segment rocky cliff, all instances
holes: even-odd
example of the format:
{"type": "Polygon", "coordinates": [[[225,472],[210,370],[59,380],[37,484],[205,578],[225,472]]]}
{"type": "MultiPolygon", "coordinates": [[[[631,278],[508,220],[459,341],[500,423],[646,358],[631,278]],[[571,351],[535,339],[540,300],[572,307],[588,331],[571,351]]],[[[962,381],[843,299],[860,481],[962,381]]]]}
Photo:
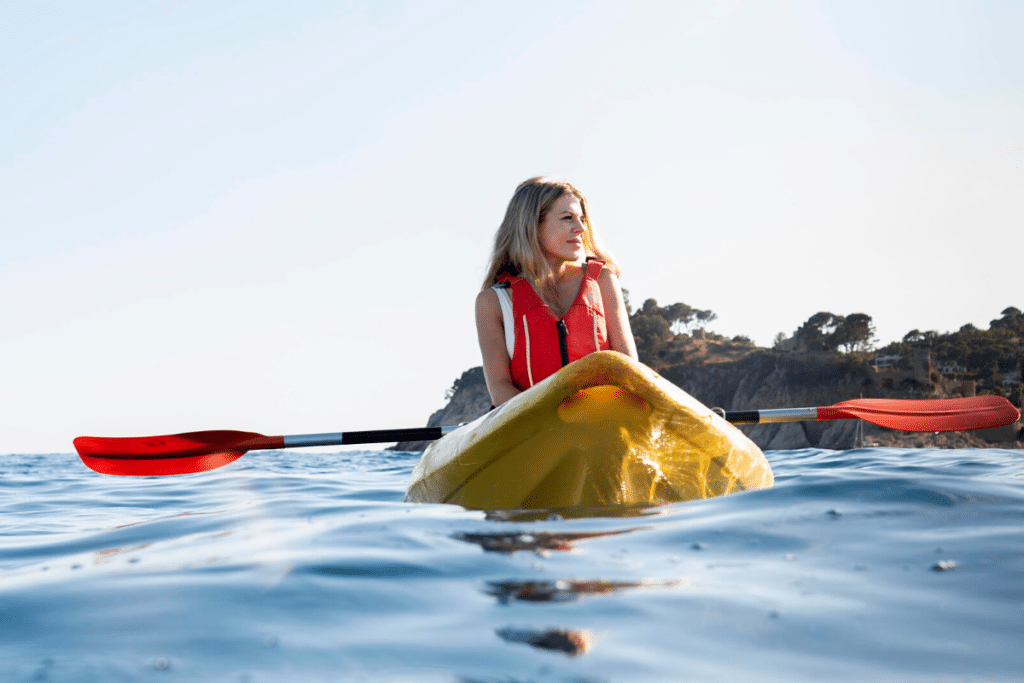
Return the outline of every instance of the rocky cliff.
{"type": "MultiPolygon", "coordinates": [[[[757,349],[738,359],[720,362],[676,365],[660,369],[663,376],[710,407],[721,407],[727,411],[822,406],[860,397],[925,398],[924,394],[880,389],[871,376],[875,371],[862,362],[834,355],[787,354],[757,349]]],[[[808,422],[741,426],[742,430],[760,447],[766,450],[785,450],[811,447],[844,450],[869,445],[920,447],[985,447],[992,441],[1005,448],[1020,448],[1020,425],[988,435],[989,441],[980,435],[961,433],[947,437],[902,433],[864,424],[858,420],[841,420],[830,422],[808,422]]],[[[430,416],[428,426],[459,424],[470,421],[483,414],[491,407],[481,368],[477,367],[464,373],[453,385],[447,405],[430,416]]],[[[429,442],[404,442],[392,447],[397,450],[423,450],[429,442]]]]}
{"type": "MultiPolygon", "coordinates": [[[[491,409],[492,403],[485,384],[482,367],[478,366],[464,372],[462,376],[456,380],[448,393],[448,403],[442,408],[431,415],[427,423],[428,427],[463,424],[477,418],[491,409]]],[[[388,450],[423,451],[430,441],[407,441],[398,443],[388,450]]]]}

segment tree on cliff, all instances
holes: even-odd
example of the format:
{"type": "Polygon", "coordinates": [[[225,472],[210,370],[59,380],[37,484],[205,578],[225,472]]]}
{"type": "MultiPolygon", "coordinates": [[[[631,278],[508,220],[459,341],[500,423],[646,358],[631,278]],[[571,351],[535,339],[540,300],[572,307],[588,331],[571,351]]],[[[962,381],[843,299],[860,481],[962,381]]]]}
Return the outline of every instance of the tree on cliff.
{"type": "Polygon", "coordinates": [[[691,341],[689,334],[695,329],[701,329],[718,316],[712,311],[695,308],[684,303],[677,303],[662,307],[653,299],[647,299],[640,308],[630,314],[630,323],[641,362],[653,367],[658,366],[670,358],[683,353],[682,348],[691,341]]]}
{"type": "Polygon", "coordinates": [[[832,343],[833,334],[843,320],[842,316],[837,316],[829,312],[820,312],[811,316],[794,334],[799,346],[809,351],[828,351],[836,348],[832,343]]]}
{"type": "Polygon", "coordinates": [[[717,314],[716,314],[710,310],[695,310],[694,314],[695,322],[695,327],[702,330],[709,323],[717,319],[717,314]]]}
{"type": "Polygon", "coordinates": [[[901,340],[905,343],[912,343],[922,341],[925,339],[925,335],[915,328],[907,333],[901,340]]]}
{"type": "Polygon", "coordinates": [[[665,309],[658,307],[655,299],[649,299],[644,302],[643,306],[630,316],[630,324],[637,347],[639,357],[641,361],[650,364],[651,360],[659,355],[673,335],[671,330],[672,324],[664,315],[665,309]]]}
{"type": "Polygon", "coordinates": [[[871,317],[862,313],[854,313],[845,317],[833,333],[832,342],[838,347],[843,347],[847,353],[870,350],[875,342],[873,321],[871,317]]]}
{"type": "Polygon", "coordinates": [[[1002,318],[991,321],[990,326],[993,329],[998,329],[1005,330],[1014,335],[1024,337],[1024,313],[1015,307],[1010,306],[1001,312],[1002,318]]]}
{"type": "Polygon", "coordinates": [[[911,353],[910,343],[928,342],[933,359],[940,362],[953,362],[965,368],[967,377],[981,382],[989,391],[1001,390],[1003,373],[1014,372],[1024,361],[1021,345],[1024,340],[1024,315],[1016,307],[1010,307],[1002,311],[1001,318],[991,321],[989,330],[983,330],[970,323],[963,325],[959,330],[949,333],[912,330],[904,336],[902,345],[898,343],[890,344],[885,350],[907,356],[911,353]]]}
{"type": "Polygon", "coordinates": [[[819,312],[810,317],[794,334],[798,344],[808,351],[833,351],[842,348],[847,352],[870,350],[875,342],[873,320],[868,314],[854,313],[847,316],[836,315],[830,312],[819,312]]]}

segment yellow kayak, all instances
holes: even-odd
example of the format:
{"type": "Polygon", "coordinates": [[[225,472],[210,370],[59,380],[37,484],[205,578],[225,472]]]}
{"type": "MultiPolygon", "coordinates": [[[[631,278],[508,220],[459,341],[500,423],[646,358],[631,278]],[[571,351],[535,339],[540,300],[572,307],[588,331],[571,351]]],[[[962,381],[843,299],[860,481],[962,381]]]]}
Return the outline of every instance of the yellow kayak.
{"type": "Polygon", "coordinates": [[[432,444],[415,467],[406,501],[457,504],[470,509],[505,510],[581,506],[656,505],[769,487],[775,479],[762,451],[733,425],[647,367],[619,353],[606,351],[587,355],[480,418],[457,429],[432,444]]]}

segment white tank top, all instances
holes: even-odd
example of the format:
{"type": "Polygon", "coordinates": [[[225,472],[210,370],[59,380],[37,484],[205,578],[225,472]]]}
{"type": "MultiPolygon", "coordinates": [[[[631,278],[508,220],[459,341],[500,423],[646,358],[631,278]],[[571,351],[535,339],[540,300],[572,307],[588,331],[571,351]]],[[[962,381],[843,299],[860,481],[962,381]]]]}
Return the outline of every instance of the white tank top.
{"type": "Polygon", "coordinates": [[[495,286],[491,288],[497,293],[502,312],[505,335],[506,346],[510,360],[513,354],[515,346],[515,331],[513,306],[510,289],[508,286],[502,287],[495,286]]]}

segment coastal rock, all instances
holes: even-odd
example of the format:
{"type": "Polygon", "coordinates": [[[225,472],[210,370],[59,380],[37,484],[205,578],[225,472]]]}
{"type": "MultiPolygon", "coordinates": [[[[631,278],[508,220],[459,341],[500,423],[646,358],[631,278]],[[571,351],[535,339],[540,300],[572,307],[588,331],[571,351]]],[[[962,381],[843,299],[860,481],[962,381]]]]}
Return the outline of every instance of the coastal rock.
{"type": "Polygon", "coordinates": [[[786,423],[780,425],[776,433],[766,447],[761,447],[769,450],[794,450],[807,448],[811,447],[801,423],[786,423]]]}
{"type": "Polygon", "coordinates": [[[846,450],[863,447],[863,423],[859,420],[838,420],[830,423],[822,423],[828,425],[816,443],[816,447],[825,449],[840,450],[846,450]]]}
{"type": "MultiPolygon", "coordinates": [[[[825,406],[858,397],[897,398],[927,398],[932,396],[904,391],[882,391],[872,384],[870,370],[865,364],[840,356],[824,354],[788,354],[758,349],[737,360],[699,364],[682,364],[660,369],[659,374],[710,407],[722,407],[730,411],[825,406]]],[[[870,443],[900,447],[918,447],[924,443],[921,435],[886,430],[854,419],[825,422],[744,425],[739,428],[761,448],[767,450],[785,450],[807,448],[846,450],[863,446],[867,430],[870,443]]],[[[461,424],[475,419],[492,408],[480,366],[465,371],[449,391],[447,405],[430,416],[428,426],[461,424]]],[[[989,441],[974,433],[956,433],[956,447],[984,447],[993,443],[1014,444],[1024,437],[1024,430],[1018,425],[991,430],[983,434],[989,441]]],[[[423,450],[429,442],[400,442],[392,450],[423,450]]]]}
{"type": "MultiPolygon", "coordinates": [[[[466,371],[453,385],[448,394],[448,403],[442,408],[431,415],[427,423],[427,427],[457,425],[472,421],[493,408],[484,378],[482,367],[478,366],[466,371]]],[[[393,446],[388,450],[415,451],[423,451],[431,441],[404,441],[393,446]]]]}

